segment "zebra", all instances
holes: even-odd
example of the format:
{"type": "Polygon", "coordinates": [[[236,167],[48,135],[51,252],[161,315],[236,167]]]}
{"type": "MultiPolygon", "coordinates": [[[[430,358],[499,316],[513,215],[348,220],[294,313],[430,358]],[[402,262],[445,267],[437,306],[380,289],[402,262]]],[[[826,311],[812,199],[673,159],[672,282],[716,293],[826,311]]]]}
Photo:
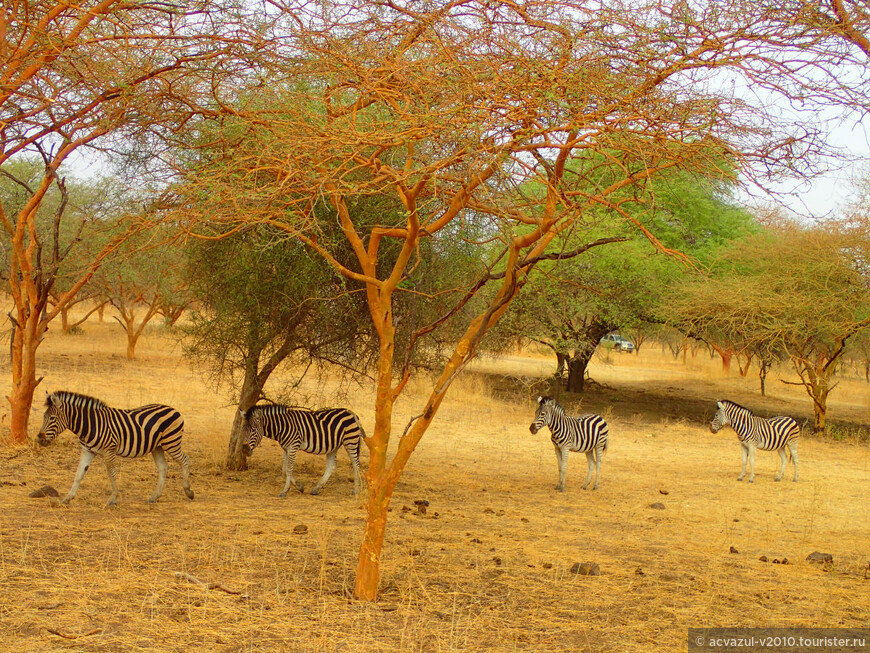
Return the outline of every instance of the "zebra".
{"type": "Polygon", "coordinates": [[[581,487],[586,490],[591,480],[594,466],[595,470],[595,482],[592,490],[598,489],[601,459],[608,446],[608,427],[604,419],[599,415],[591,414],[573,418],[566,415],[564,409],[551,397],[538,397],[538,404],[534,420],[530,426],[530,431],[533,435],[545,426],[549,426],[559,468],[559,482],[555,489],[564,492],[567,467],[568,451],[586,452],[588,464],[588,473],[586,481],[581,487]]]}
{"type": "Polygon", "coordinates": [[[244,449],[245,455],[250,456],[264,436],[277,441],[284,450],[283,470],[287,481],[278,497],[285,498],[291,484],[304,493],[304,486],[294,479],[293,473],[297,451],[301,450],[309,453],[326,455],[326,468],[322,477],[311,490],[311,495],[317,495],[333,473],[336,463],[336,453],[343,445],[348,454],[354,471],[354,495],[358,495],[360,487],[360,470],[359,453],[361,439],[365,438],[365,433],[357,416],[351,410],[340,408],[313,410],[292,408],[278,404],[254,405],[242,414],[243,432],[246,436],[247,443],[244,449]]]}
{"type": "Polygon", "coordinates": [[[742,468],[738,481],[742,481],[746,473],[747,456],[750,464],[749,484],[754,482],[755,448],[767,451],[777,451],[781,459],[781,468],[774,481],[781,481],[787,467],[786,447],[789,451],[794,467],[794,481],[798,482],[798,459],[797,446],[800,433],[800,428],[794,419],[784,416],[765,418],[756,416],[747,408],[728,400],[717,401],[717,411],[711,424],[711,431],[716,434],[723,426],[730,425],[737,434],[741,444],[742,468]]]}
{"type": "Polygon", "coordinates": [[[189,500],[194,498],[189,479],[189,459],[180,447],[184,423],[181,414],[170,406],[151,404],[131,409],[113,409],[99,399],[69,391],[56,391],[46,396],[46,408],[41,429],[37,437],[39,445],[48,445],[67,428],[78,436],[81,444],[81,455],[72,487],[61,503],[68,504],[75,496],[82,480],[96,454],[103,454],[111,484],[112,491],[107,506],[116,505],[118,496],[117,477],[117,457],[132,458],[151,453],[158,471],[157,486],[148,503],[155,503],[162,494],[168,469],[164,451],[181,465],[184,491],[189,500]]]}

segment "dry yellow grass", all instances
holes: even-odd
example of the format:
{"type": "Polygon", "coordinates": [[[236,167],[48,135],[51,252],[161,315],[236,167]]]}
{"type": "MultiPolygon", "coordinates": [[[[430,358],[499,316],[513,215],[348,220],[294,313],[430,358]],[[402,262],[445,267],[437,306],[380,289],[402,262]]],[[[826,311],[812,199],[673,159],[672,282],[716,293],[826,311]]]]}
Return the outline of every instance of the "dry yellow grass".
{"type": "MultiPolygon", "coordinates": [[[[137,362],[126,361],[119,327],[89,322],[82,336],[52,335],[41,350],[45,389],[80,390],[123,408],[153,401],[176,405],[187,418],[186,448],[193,461],[195,501],[184,499],[174,463],[162,500],[152,507],[145,502],[157,478],[150,458],[122,462],[119,507],[104,509],[109,483],[98,460],[69,507],[60,507],[56,500],[27,498],[30,491],[47,483],[66,493],[78,459],[78,443],[67,433],[48,449],[0,449],[0,638],[6,651],[629,651],[684,650],[688,626],[870,626],[870,452],[866,443],[801,440],[801,482],[773,483],[779,456],[759,453],[755,485],[736,482],[741,457],[734,432],[709,433],[713,399],[726,395],[760,410],[808,416],[808,403],[799,390],[770,379],[771,397],[760,399],[755,378],[726,377],[705,354],[683,364],[653,348],[592,363],[595,385],[582,410],[605,412],[611,424],[611,448],[604,460],[599,491],[582,491],[586,457],[571,456],[566,493],[555,492],[556,464],[548,434],[529,435],[533,405],[553,362],[530,355],[481,362],[457,382],[406,471],[393,502],[384,553],[381,602],[367,605],[349,600],[364,513],[352,496],[352,475],[345,454],[323,494],[277,497],[281,482],[279,447],[270,441],[256,452],[246,473],[228,473],[221,468],[233,409],[186,366],[172,340],[155,329],[144,334],[137,362]],[[828,571],[803,560],[814,549],[833,553],[836,565],[828,571]],[[599,562],[601,577],[570,574],[573,562],[599,562]],[[431,502],[424,516],[413,509],[417,498],[431,502]],[[203,588],[177,572],[224,587],[203,588]],[[790,561],[787,565],[760,562],[761,555],[790,561]]],[[[868,413],[868,385],[848,378],[832,399],[832,415],[859,421],[868,413]]],[[[352,389],[345,401],[371,428],[371,391],[366,385],[352,389]]],[[[298,477],[309,485],[322,473],[324,458],[300,454],[298,477]]],[[[413,395],[399,403],[397,425],[418,412],[421,399],[413,395]]],[[[334,404],[333,387],[307,386],[312,403],[334,404]]],[[[34,408],[32,431],[39,429],[41,405],[34,408]]]]}

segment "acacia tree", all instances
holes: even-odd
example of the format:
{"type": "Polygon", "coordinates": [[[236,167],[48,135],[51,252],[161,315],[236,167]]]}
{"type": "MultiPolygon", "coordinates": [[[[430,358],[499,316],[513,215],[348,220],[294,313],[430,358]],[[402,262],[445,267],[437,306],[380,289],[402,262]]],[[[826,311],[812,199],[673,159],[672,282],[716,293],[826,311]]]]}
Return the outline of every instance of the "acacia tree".
{"type": "Polygon", "coordinates": [[[60,168],[75,154],[101,148],[108,152],[121,142],[147,141],[160,132],[171,130],[197,113],[195,95],[202,79],[216,79],[226,72],[211,63],[217,54],[230,52],[244,37],[225,28],[228,19],[211,0],[193,6],[99,0],[74,3],[58,0],[3,3],[0,22],[0,169],[26,156],[40,161],[40,176],[27,186],[27,199],[19,205],[0,205],[0,224],[9,240],[9,289],[14,305],[11,318],[16,326],[12,343],[11,436],[14,442],[25,442],[33,393],[40,380],[36,378],[36,353],[50,322],[67,306],[105,260],[129,234],[123,230],[87,259],[77,257],[75,249],[61,248],[57,234],[74,218],[65,210],[57,211],[47,225],[39,223],[40,208],[53,191],[65,194],[60,168]],[[63,260],[76,261],[67,288],[48,305],[63,260]],[[206,77],[196,74],[208,60],[211,71],[206,77]]]}
{"type": "Polygon", "coordinates": [[[789,360],[813,403],[814,431],[825,431],[828,396],[836,385],[834,377],[851,338],[870,325],[870,280],[867,275],[866,262],[870,247],[866,229],[829,222],[817,226],[802,228],[796,225],[778,227],[740,241],[723,253],[714,266],[710,278],[694,280],[681,287],[668,300],[680,325],[718,341],[732,343],[735,348],[759,353],[763,360],[771,361],[782,355],[789,360]]]}
{"type": "MultiPolygon", "coordinates": [[[[745,22],[744,8],[693,9],[684,3],[602,8],[569,1],[513,2],[493,0],[392,2],[286,5],[273,21],[289,51],[270,49],[259,63],[256,93],[247,95],[215,85],[219,105],[232,106],[235,137],[203,148],[194,156],[200,164],[175,192],[184,209],[177,214],[195,232],[231,231],[251,222],[271,225],[304,242],[346,278],[362,285],[379,344],[373,433],[365,440],[370,450],[366,524],[357,568],[355,596],[368,600],[376,599],[384,532],[391,495],[408,461],[435,416],[453,379],[478,352],[482,338],[500,318],[544,255],[554,239],[570,229],[586,230],[592,206],[606,207],[645,231],[625,208],[639,197],[619,192],[675,167],[710,172],[729,156],[741,164],[754,159],[787,169],[814,143],[815,132],[767,117],[763,103],[754,107],[709,87],[706,71],[730,66],[782,89],[795,72],[786,61],[765,60],[756,48],[746,53],[743,46],[772,36],[769,22],[745,22]],[[433,248],[468,237],[468,221],[486,221],[489,235],[475,275],[448,291],[456,301],[441,319],[415,329],[405,347],[412,348],[448,318],[465,323],[418,414],[406,424],[392,459],[387,454],[394,428],[393,407],[412,373],[397,348],[394,305],[421,254],[421,241],[432,240],[433,248]],[[312,208],[323,198],[329,202],[356,261],[350,266],[337,259],[312,208]],[[371,194],[393,195],[405,208],[401,221],[379,216],[354,219],[347,202],[371,194]],[[571,174],[568,162],[583,153],[600,153],[613,173],[607,186],[571,174]],[[535,178],[547,192],[530,204],[510,192],[517,183],[535,178]],[[385,243],[393,241],[398,254],[384,261],[385,243]],[[487,300],[471,311],[471,300],[486,289],[487,300]],[[246,182],[249,191],[240,196],[238,180],[246,182]]],[[[582,253],[613,238],[591,238],[564,255],[582,253]]],[[[813,45],[806,37],[793,41],[796,49],[813,45]]]]}

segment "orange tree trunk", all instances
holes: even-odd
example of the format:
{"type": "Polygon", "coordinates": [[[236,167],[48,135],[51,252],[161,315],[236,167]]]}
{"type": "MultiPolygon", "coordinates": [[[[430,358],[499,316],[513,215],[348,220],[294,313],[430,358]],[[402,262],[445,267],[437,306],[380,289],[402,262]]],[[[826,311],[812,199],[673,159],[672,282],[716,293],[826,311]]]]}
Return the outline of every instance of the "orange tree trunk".
{"type": "MultiPolygon", "coordinates": [[[[38,311],[31,311],[29,316],[19,321],[14,331],[12,346],[12,389],[8,398],[11,410],[10,427],[12,441],[21,445],[27,441],[29,419],[33,401],[33,394],[41,379],[36,378],[36,352],[47,325],[40,320],[38,311]]],[[[19,310],[19,318],[23,315],[19,310]]]]}

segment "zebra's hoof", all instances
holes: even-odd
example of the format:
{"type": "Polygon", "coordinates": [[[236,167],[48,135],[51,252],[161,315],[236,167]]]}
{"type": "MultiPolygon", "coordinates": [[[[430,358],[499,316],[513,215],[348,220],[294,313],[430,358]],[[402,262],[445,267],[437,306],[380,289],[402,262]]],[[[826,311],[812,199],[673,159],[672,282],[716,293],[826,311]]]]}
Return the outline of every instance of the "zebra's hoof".
{"type": "Polygon", "coordinates": [[[280,498],[286,498],[286,492],[282,492],[277,496],[280,498]]]}
{"type": "Polygon", "coordinates": [[[311,490],[310,494],[313,495],[318,495],[320,491],[319,489],[315,488],[311,490]]]}
{"type": "Polygon", "coordinates": [[[776,479],[775,477],[775,482],[779,482],[781,481],[781,477],[777,477],[776,479]]]}
{"type": "Polygon", "coordinates": [[[746,482],[750,483],[754,483],[754,479],[750,479],[746,482]]]}
{"type": "Polygon", "coordinates": [[[159,497],[155,497],[153,496],[149,498],[148,501],[149,504],[153,504],[157,502],[159,497]]]}
{"type": "Polygon", "coordinates": [[[742,482],[743,481],[743,477],[738,477],[736,480],[739,482],[742,482]]]}
{"type": "Polygon", "coordinates": [[[71,499],[70,497],[65,497],[60,503],[63,505],[67,505],[70,503],[71,499]]]}
{"type": "Polygon", "coordinates": [[[188,498],[188,499],[193,500],[194,498],[194,493],[191,489],[187,488],[185,488],[185,493],[188,498]]]}

